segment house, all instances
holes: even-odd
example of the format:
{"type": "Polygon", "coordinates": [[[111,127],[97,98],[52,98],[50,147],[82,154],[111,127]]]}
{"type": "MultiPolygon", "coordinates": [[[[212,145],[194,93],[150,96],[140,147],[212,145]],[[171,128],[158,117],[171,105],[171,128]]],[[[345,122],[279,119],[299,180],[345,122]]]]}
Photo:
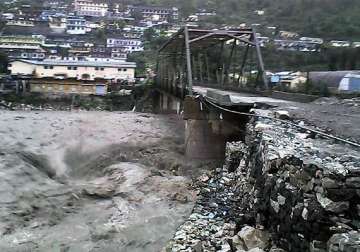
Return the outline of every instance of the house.
{"type": "Polygon", "coordinates": [[[82,16],[101,17],[103,17],[107,15],[109,6],[108,5],[106,1],[100,0],[74,0],[74,9],[77,14],[77,15],[82,16]]]}
{"type": "Polygon", "coordinates": [[[329,42],[329,45],[332,47],[349,47],[351,46],[351,42],[349,41],[343,41],[333,40],[329,42]]]}
{"type": "Polygon", "coordinates": [[[316,38],[306,37],[302,37],[298,40],[305,42],[314,43],[321,45],[325,42],[324,41],[322,38],[316,38]]]}
{"type": "Polygon", "coordinates": [[[360,92],[360,71],[324,71],[320,72],[309,72],[309,79],[313,85],[318,86],[325,85],[330,91],[334,93],[349,92],[360,92]]]}
{"type": "Polygon", "coordinates": [[[46,59],[42,61],[22,60],[16,60],[11,62],[8,68],[12,75],[31,75],[35,78],[50,78],[59,79],[74,78],[78,80],[94,80],[98,78],[112,80],[126,80],[133,83],[135,72],[136,64],[132,62],[127,62],[106,58],[108,59],[88,58],[83,58],[81,59],[46,59]]]}
{"type": "Polygon", "coordinates": [[[20,19],[12,20],[7,21],[6,26],[17,26],[30,27],[34,27],[34,21],[26,20],[27,19],[22,19],[18,18],[20,19]]]}
{"type": "Polygon", "coordinates": [[[40,79],[31,79],[29,82],[30,88],[30,92],[39,93],[43,93],[60,94],[64,95],[69,94],[94,95],[106,95],[109,84],[110,84],[108,80],[103,79],[80,81],[72,78],[64,79],[42,78],[40,79]]]}
{"type": "Polygon", "coordinates": [[[45,58],[45,53],[46,51],[41,47],[44,42],[44,38],[40,36],[0,36],[0,51],[4,52],[11,59],[29,59],[40,60],[45,58]]]}
{"type": "Polygon", "coordinates": [[[359,48],[360,46],[360,42],[353,42],[352,45],[353,48],[359,48]]]}
{"type": "Polygon", "coordinates": [[[131,83],[135,82],[135,72],[136,64],[132,62],[126,62],[112,59],[84,58],[46,59],[42,61],[22,60],[16,60],[11,62],[8,67],[11,75],[31,76],[30,87],[30,92],[55,93],[59,93],[66,94],[70,93],[85,94],[106,94],[107,87],[108,83],[125,81],[131,83]]]}
{"type": "Polygon", "coordinates": [[[68,18],[67,16],[66,27],[66,32],[69,34],[77,35],[82,34],[86,34],[86,21],[83,17],[69,16],[68,18]]]}
{"type": "Polygon", "coordinates": [[[144,50],[142,43],[142,41],[138,39],[120,38],[108,38],[107,41],[107,47],[124,47],[126,52],[130,53],[144,50]]]}
{"type": "Polygon", "coordinates": [[[270,81],[274,86],[279,85],[288,89],[292,90],[296,90],[298,89],[300,85],[304,84],[307,80],[307,79],[304,73],[300,72],[286,71],[282,71],[284,72],[279,72],[271,74],[269,74],[270,76],[270,81]]]}
{"type": "Polygon", "coordinates": [[[170,8],[151,6],[135,6],[129,5],[127,8],[133,17],[138,17],[136,16],[141,15],[141,19],[146,19],[156,21],[177,21],[179,18],[179,12],[177,7],[170,8]]]}
{"type": "Polygon", "coordinates": [[[295,32],[284,31],[280,31],[279,33],[280,37],[288,39],[293,39],[299,37],[299,34],[295,32]]]}

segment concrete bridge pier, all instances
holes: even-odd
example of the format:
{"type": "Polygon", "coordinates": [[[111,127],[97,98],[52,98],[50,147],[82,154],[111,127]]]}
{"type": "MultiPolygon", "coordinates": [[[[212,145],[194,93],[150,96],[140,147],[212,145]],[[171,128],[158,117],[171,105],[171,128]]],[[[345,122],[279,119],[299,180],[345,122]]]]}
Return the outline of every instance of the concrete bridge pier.
{"type": "Polygon", "coordinates": [[[154,98],[154,102],[153,106],[155,111],[153,112],[158,113],[163,113],[168,114],[166,113],[172,114],[174,113],[179,114],[181,110],[182,101],[180,99],[169,94],[164,92],[156,92],[156,94],[154,98]]]}
{"type": "Polygon", "coordinates": [[[186,120],[185,129],[185,151],[187,159],[204,160],[223,160],[225,156],[226,139],[229,132],[225,121],[221,117],[220,113],[217,112],[208,108],[198,100],[189,96],[185,98],[184,105],[184,120],[186,120]]]}

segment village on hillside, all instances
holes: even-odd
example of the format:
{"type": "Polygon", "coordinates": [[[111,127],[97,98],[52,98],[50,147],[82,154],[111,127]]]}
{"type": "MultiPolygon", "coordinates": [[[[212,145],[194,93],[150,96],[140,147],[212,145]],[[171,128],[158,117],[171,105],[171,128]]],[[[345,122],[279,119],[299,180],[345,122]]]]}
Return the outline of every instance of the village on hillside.
{"type": "MultiPolygon", "coordinates": [[[[3,66],[0,87],[0,92],[18,91],[19,92],[66,93],[104,95],[109,92],[118,91],[120,86],[149,82],[154,76],[156,51],[162,43],[185,25],[192,27],[214,27],[210,20],[217,15],[216,10],[201,9],[185,17],[177,7],[133,5],[128,5],[106,0],[76,0],[72,1],[54,0],[43,1],[41,5],[31,6],[14,0],[3,2],[5,7],[1,13],[0,52],[3,66]]],[[[261,47],[280,52],[288,51],[309,55],[320,54],[324,48],[360,48],[360,41],[329,40],[301,35],[295,32],[282,30],[278,27],[253,23],[244,23],[237,26],[229,26],[217,27],[226,30],[240,29],[251,26],[258,30],[257,37],[261,47]]],[[[315,69],[300,70],[295,67],[275,69],[266,68],[269,81],[275,89],[298,92],[310,82],[316,85],[323,85],[324,79],[319,80],[319,76],[326,76],[326,89],[335,92],[356,92],[360,90],[360,72],[351,70],[326,72],[315,69]]],[[[262,16],[267,14],[262,10],[254,10],[254,15],[262,16]]]]}

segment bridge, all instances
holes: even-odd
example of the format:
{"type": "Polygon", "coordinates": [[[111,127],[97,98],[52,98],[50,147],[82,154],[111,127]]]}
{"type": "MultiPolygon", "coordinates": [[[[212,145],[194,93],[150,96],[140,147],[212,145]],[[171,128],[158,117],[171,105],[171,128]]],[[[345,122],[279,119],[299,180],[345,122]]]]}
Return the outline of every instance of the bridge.
{"type": "Polygon", "coordinates": [[[157,71],[156,84],[162,89],[178,97],[184,98],[187,95],[193,95],[193,86],[210,86],[224,88],[234,87],[267,90],[268,86],[265,70],[260,47],[255,30],[250,28],[235,30],[209,30],[193,29],[186,26],[175,34],[159,49],[156,67],[157,71]]]}
{"type": "Polygon", "coordinates": [[[255,28],[246,28],[234,30],[208,30],[196,29],[185,26],[175,34],[159,49],[156,68],[157,72],[155,82],[159,93],[157,105],[160,110],[178,112],[183,111],[183,117],[186,121],[185,142],[186,156],[190,159],[201,159],[205,160],[216,159],[220,160],[224,158],[226,141],[238,140],[244,138],[245,126],[248,120],[246,115],[256,102],[265,103],[275,103],[280,101],[256,95],[252,95],[244,92],[236,94],[236,100],[227,92],[217,90],[246,90],[256,92],[269,92],[269,87],[266,75],[260,47],[255,28]]]}

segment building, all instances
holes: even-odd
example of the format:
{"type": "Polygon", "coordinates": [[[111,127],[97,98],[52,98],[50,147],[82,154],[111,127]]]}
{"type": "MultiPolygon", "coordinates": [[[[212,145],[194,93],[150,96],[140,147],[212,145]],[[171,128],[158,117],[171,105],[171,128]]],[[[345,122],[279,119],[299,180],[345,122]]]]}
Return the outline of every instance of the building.
{"type": "Polygon", "coordinates": [[[91,81],[98,79],[103,79],[117,81],[124,80],[130,82],[134,82],[135,78],[135,72],[136,64],[132,62],[126,62],[118,60],[109,59],[87,58],[83,58],[80,60],[75,58],[73,59],[46,59],[42,61],[24,60],[15,60],[10,63],[8,69],[12,75],[29,75],[39,79],[43,78],[62,79],[90,80],[91,81]]]}
{"type": "Polygon", "coordinates": [[[178,8],[175,7],[171,8],[158,7],[150,6],[130,6],[132,5],[128,6],[128,10],[131,14],[132,16],[136,17],[141,16],[141,19],[146,19],[156,21],[169,21],[169,22],[173,21],[177,21],[179,18],[179,13],[178,8]]]}
{"type": "Polygon", "coordinates": [[[34,21],[27,20],[23,19],[18,19],[16,20],[11,20],[7,21],[6,26],[18,26],[29,27],[33,27],[35,26],[34,21]]]}
{"type": "Polygon", "coordinates": [[[351,42],[349,41],[343,41],[333,40],[329,42],[329,45],[332,47],[349,47],[351,46],[351,42]]]}
{"type": "Polygon", "coordinates": [[[109,81],[104,79],[99,79],[91,81],[92,80],[81,81],[74,79],[66,79],[62,80],[50,78],[42,78],[40,79],[31,79],[29,82],[30,88],[30,92],[40,93],[63,94],[71,94],[94,95],[106,95],[109,83],[109,81]]]}
{"type": "Polygon", "coordinates": [[[4,52],[11,59],[29,59],[40,60],[45,58],[45,53],[46,51],[41,47],[44,42],[44,38],[35,36],[0,36],[0,51],[4,52]]]}
{"type": "Polygon", "coordinates": [[[144,49],[141,40],[137,39],[121,38],[108,38],[107,41],[107,47],[121,47],[125,48],[125,52],[132,53],[132,52],[143,51],[144,49]]]}
{"type": "Polygon", "coordinates": [[[49,26],[52,32],[57,33],[64,33],[67,29],[67,19],[66,17],[62,15],[57,15],[59,16],[53,16],[49,17],[48,23],[49,21],[49,26]]]}
{"type": "Polygon", "coordinates": [[[82,17],[70,16],[67,18],[66,25],[66,32],[69,34],[78,35],[82,34],[86,34],[87,30],[86,29],[86,20],[82,17]]]}
{"type": "Polygon", "coordinates": [[[272,74],[268,74],[269,77],[270,75],[270,81],[273,86],[277,86],[279,85],[287,89],[294,90],[298,90],[300,86],[306,83],[307,79],[305,75],[307,74],[300,72],[285,71],[283,72],[279,72],[272,74]]]}
{"type": "Polygon", "coordinates": [[[343,92],[360,92],[360,71],[324,71],[320,72],[309,72],[309,78],[312,84],[316,86],[320,86],[325,85],[330,91],[334,93],[343,92]]]}
{"type": "Polygon", "coordinates": [[[77,15],[84,16],[99,17],[103,17],[107,15],[109,6],[106,2],[107,1],[97,0],[75,0],[74,3],[74,9],[77,14],[77,15]]]}

